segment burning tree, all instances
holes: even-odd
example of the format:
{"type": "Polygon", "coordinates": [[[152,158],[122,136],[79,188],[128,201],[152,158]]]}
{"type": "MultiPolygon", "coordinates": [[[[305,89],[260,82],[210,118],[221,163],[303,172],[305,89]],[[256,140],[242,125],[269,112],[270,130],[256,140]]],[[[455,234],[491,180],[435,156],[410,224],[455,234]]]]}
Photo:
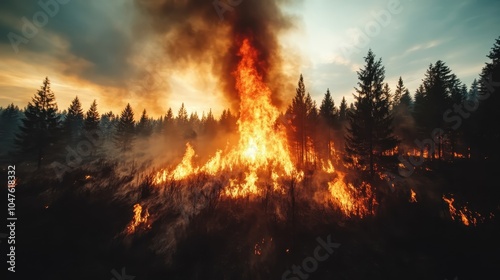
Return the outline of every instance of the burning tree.
{"type": "Polygon", "coordinates": [[[301,166],[314,161],[314,147],[313,143],[314,133],[313,129],[315,121],[317,117],[317,110],[316,105],[312,100],[310,94],[306,92],[303,76],[301,74],[300,76],[296,90],[296,94],[293,99],[291,104],[287,110],[287,114],[291,116],[291,122],[293,129],[291,134],[292,146],[297,158],[297,163],[301,166]]]}

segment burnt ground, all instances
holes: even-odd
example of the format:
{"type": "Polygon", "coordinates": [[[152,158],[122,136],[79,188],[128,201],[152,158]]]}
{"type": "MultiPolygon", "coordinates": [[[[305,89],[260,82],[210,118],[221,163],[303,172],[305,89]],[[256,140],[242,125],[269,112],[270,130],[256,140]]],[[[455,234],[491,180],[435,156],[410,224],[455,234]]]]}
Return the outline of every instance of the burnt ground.
{"type": "MultiPolygon", "coordinates": [[[[472,162],[465,160],[452,163],[428,164],[401,182],[401,191],[386,192],[377,209],[377,215],[363,218],[345,218],[337,210],[327,207],[313,207],[307,200],[297,199],[295,217],[291,221],[289,213],[282,213],[285,218],[279,218],[268,201],[222,200],[190,217],[184,228],[172,235],[173,223],[185,214],[173,211],[159,215],[153,207],[150,212],[158,217],[149,230],[139,229],[132,237],[121,234],[132,218],[133,194],[125,194],[122,199],[116,199],[116,191],[121,185],[134,182],[133,176],[118,176],[114,171],[115,165],[103,163],[98,172],[91,171],[93,182],[106,177],[106,183],[89,183],[93,187],[90,191],[85,176],[90,170],[77,170],[67,175],[62,182],[47,178],[44,172],[22,173],[22,166],[18,167],[19,184],[16,188],[16,279],[133,279],[139,280],[154,279],[438,279],[489,279],[499,274],[500,254],[500,190],[494,180],[499,178],[492,162],[472,162]],[[493,213],[495,217],[468,227],[450,217],[447,204],[441,199],[443,194],[453,194],[458,203],[483,214],[493,213]],[[320,239],[327,241],[328,237],[340,246],[329,252],[321,248],[322,261],[313,261],[320,239]],[[417,191],[417,203],[409,203],[408,187],[417,191]],[[165,245],[169,243],[161,238],[175,236],[175,250],[165,245]],[[287,272],[293,265],[301,266],[302,275],[287,272]]],[[[145,185],[138,196],[153,198],[158,195],[145,185]]],[[[2,240],[1,251],[6,253],[7,243],[2,240]]],[[[1,255],[5,267],[5,253],[1,255]]],[[[286,202],[283,208],[290,209],[286,202]]]]}

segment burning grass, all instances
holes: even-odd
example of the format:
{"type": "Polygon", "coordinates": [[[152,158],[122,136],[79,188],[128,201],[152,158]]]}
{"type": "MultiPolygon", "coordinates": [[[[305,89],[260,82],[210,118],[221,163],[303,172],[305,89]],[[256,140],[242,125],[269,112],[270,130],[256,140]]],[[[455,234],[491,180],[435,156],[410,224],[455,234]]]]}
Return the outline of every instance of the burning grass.
{"type": "Polygon", "coordinates": [[[463,225],[468,226],[476,226],[480,223],[484,223],[488,219],[493,219],[495,214],[491,213],[487,215],[483,215],[475,211],[470,210],[467,205],[457,208],[454,197],[452,196],[449,198],[443,195],[442,199],[447,204],[449,211],[450,216],[452,220],[456,220],[460,221],[463,225]]]}

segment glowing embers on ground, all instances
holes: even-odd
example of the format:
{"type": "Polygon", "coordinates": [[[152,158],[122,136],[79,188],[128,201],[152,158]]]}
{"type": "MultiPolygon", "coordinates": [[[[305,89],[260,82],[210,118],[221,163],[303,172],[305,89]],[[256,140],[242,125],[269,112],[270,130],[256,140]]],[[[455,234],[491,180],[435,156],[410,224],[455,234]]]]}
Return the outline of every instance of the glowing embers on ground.
{"type": "Polygon", "coordinates": [[[264,84],[257,70],[257,52],[251,45],[249,39],[244,39],[239,52],[241,59],[234,74],[236,81],[236,88],[240,97],[240,116],[238,122],[238,128],[239,140],[236,146],[225,151],[219,151],[202,166],[193,166],[194,149],[188,144],[184,157],[179,165],[172,170],[162,170],[155,175],[154,183],[158,184],[170,180],[181,180],[189,176],[201,173],[209,174],[213,176],[219,176],[223,175],[230,178],[229,183],[225,187],[224,194],[231,196],[246,196],[252,194],[260,194],[259,182],[272,182],[273,187],[279,192],[280,179],[299,179],[303,174],[296,170],[289,153],[284,129],[280,127],[276,128],[275,122],[279,115],[277,108],[272,105],[270,89],[264,84]]]}
{"type": "MultiPolygon", "coordinates": [[[[466,205],[458,209],[454,206],[455,200],[451,195],[449,199],[443,195],[442,199],[447,203],[452,220],[460,220],[463,225],[468,226],[475,226],[479,223],[485,222],[486,217],[477,212],[469,210],[466,205]]],[[[491,219],[495,217],[491,212],[487,218],[491,219]]]]}
{"type": "Polygon", "coordinates": [[[416,192],[412,189],[410,189],[410,200],[408,200],[412,203],[416,203],[417,201],[417,196],[416,192]]]}
{"type": "Polygon", "coordinates": [[[267,239],[266,238],[262,238],[262,240],[256,243],[255,244],[253,249],[254,253],[254,255],[260,256],[264,255],[273,249],[273,238],[271,237],[267,239]]]}

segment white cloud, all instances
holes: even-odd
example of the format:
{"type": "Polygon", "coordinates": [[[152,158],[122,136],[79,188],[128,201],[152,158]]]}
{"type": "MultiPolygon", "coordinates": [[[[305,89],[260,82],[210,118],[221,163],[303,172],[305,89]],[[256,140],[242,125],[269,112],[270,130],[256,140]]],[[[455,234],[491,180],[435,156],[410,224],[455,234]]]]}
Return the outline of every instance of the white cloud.
{"type": "Polygon", "coordinates": [[[446,40],[442,40],[434,40],[424,43],[415,45],[412,47],[406,50],[404,54],[408,54],[412,52],[423,50],[426,50],[440,45],[446,40]]]}
{"type": "Polygon", "coordinates": [[[361,65],[350,60],[341,55],[335,54],[331,56],[330,56],[328,60],[328,63],[334,63],[332,64],[342,65],[347,67],[353,72],[354,72],[358,71],[361,66],[361,65]]]}

